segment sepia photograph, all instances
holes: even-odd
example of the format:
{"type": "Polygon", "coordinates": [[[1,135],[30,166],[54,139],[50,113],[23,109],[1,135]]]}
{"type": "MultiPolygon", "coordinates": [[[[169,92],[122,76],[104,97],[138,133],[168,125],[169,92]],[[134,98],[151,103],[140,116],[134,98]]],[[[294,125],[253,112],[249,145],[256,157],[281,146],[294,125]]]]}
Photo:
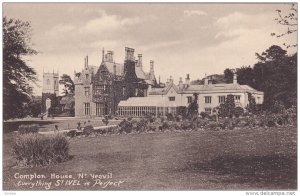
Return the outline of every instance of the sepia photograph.
{"type": "Polygon", "coordinates": [[[2,124],[2,191],[166,191],[244,191],[243,195],[295,195],[297,190],[297,94],[298,4],[290,2],[262,3],[225,3],[131,2],[122,3],[94,2],[70,2],[66,3],[50,2],[3,2],[2,7],[2,124]]]}

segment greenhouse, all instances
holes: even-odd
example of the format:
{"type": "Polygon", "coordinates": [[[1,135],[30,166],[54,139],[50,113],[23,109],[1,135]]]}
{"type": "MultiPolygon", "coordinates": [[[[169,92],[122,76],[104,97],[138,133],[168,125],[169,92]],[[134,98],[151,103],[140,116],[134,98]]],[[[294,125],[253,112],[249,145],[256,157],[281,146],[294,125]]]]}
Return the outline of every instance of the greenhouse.
{"type": "Polygon", "coordinates": [[[175,115],[177,111],[177,107],[175,103],[173,102],[166,101],[161,97],[132,97],[124,101],[121,101],[118,106],[118,114],[119,116],[128,117],[134,117],[155,116],[164,116],[168,114],[170,114],[175,115]]]}

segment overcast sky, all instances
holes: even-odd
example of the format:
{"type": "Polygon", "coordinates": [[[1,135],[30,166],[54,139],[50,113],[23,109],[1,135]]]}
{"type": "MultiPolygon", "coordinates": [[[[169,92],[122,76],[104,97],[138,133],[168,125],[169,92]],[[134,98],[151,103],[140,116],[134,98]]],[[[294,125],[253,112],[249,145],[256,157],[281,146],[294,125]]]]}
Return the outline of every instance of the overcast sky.
{"type": "MultiPolygon", "coordinates": [[[[137,4],[129,3],[114,3],[110,4],[98,3],[3,3],[3,15],[12,18],[30,21],[33,29],[32,40],[35,49],[39,51],[38,55],[31,57],[29,63],[38,73],[38,78],[42,81],[43,70],[48,71],[59,70],[60,76],[63,72],[74,77],[74,70],[79,71],[83,68],[84,58],[88,54],[90,64],[99,66],[101,62],[102,48],[114,51],[115,61],[122,63],[124,59],[124,47],[131,47],[135,49],[135,55],[143,54],[144,71],[149,71],[149,60],[155,60],[155,72],[158,79],[159,75],[163,83],[171,74],[177,83],[179,77],[184,77],[188,72],[192,80],[202,78],[207,74],[222,73],[225,68],[234,68],[246,65],[253,65],[256,61],[255,52],[261,53],[274,44],[282,46],[283,42],[297,43],[297,34],[278,39],[269,35],[273,32],[283,33],[286,27],[279,26],[275,20],[277,14],[275,10],[279,9],[285,11],[290,10],[291,4],[205,4],[201,3],[191,4],[157,4],[141,3],[137,4]]],[[[295,52],[296,48],[287,50],[290,54],[295,52]]],[[[37,88],[35,93],[40,94],[42,90],[37,88]]]]}

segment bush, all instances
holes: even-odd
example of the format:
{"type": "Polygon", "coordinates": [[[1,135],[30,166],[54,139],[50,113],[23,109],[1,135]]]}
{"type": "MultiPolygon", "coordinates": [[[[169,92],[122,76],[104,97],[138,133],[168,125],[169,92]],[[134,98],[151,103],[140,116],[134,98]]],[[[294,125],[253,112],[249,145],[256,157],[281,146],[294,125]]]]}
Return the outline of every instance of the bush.
{"type": "Polygon", "coordinates": [[[190,121],[190,120],[186,120],[182,122],[181,125],[181,129],[185,130],[189,130],[193,129],[194,125],[193,127],[193,122],[190,121]]]}
{"type": "Polygon", "coordinates": [[[237,118],[243,115],[244,111],[245,110],[241,107],[236,107],[234,111],[235,118],[236,116],[237,118]]]}
{"type": "Polygon", "coordinates": [[[130,121],[124,119],[119,125],[119,133],[128,133],[132,132],[133,128],[133,123],[130,121]]]}
{"type": "Polygon", "coordinates": [[[104,119],[102,119],[102,122],[107,126],[109,123],[109,117],[107,116],[106,115],[104,119]]]}
{"type": "Polygon", "coordinates": [[[94,130],[93,126],[89,125],[85,127],[84,127],[83,131],[84,135],[86,135],[87,136],[91,134],[94,130]]]}
{"type": "Polygon", "coordinates": [[[136,123],[136,131],[140,133],[141,132],[146,132],[148,123],[148,120],[147,120],[143,118],[141,120],[136,123]]]}
{"type": "Polygon", "coordinates": [[[18,133],[23,134],[34,133],[38,133],[39,129],[39,125],[35,124],[30,124],[32,125],[20,125],[18,128],[18,133]]]}
{"type": "Polygon", "coordinates": [[[159,130],[162,131],[166,131],[164,130],[170,129],[170,124],[167,122],[163,122],[161,126],[159,126],[159,130]]]}
{"type": "Polygon", "coordinates": [[[35,133],[33,134],[29,134],[19,135],[15,142],[13,146],[13,153],[18,162],[19,166],[27,166],[31,167],[36,166],[42,166],[59,163],[67,160],[70,158],[69,151],[69,144],[67,139],[61,134],[48,135],[46,136],[35,133]]]}
{"type": "Polygon", "coordinates": [[[69,130],[71,131],[67,132],[66,136],[67,134],[67,136],[72,138],[76,136],[76,134],[77,130],[69,130]]]}
{"type": "Polygon", "coordinates": [[[166,116],[168,121],[174,121],[175,120],[174,116],[170,113],[169,112],[166,116]]]}

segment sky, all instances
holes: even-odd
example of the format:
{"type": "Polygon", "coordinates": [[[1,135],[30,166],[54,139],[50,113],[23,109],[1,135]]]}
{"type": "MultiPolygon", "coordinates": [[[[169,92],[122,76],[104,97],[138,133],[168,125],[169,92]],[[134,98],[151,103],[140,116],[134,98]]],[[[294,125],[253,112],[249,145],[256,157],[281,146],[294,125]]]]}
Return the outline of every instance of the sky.
{"type": "MultiPolygon", "coordinates": [[[[191,80],[201,79],[207,74],[222,74],[225,68],[237,68],[243,66],[253,66],[257,61],[254,53],[261,53],[273,45],[278,45],[284,48],[283,43],[297,43],[297,33],[280,38],[273,37],[271,33],[284,33],[288,27],[276,24],[277,9],[287,14],[292,4],[238,4],[172,3],[3,3],[3,16],[31,22],[32,30],[32,40],[33,48],[40,52],[36,55],[27,58],[28,64],[37,71],[39,81],[42,81],[43,72],[49,72],[58,71],[60,75],[67,74],[74,78],[74,71],[80,72],[83,68],[85,55],[89,55],[89,64],[99,66],[102,59],[102,49],[114,51],[114,58],[116,63],[123,63],[125,56],[125,47],[135,48],[135,56],[143,53],[143,63],[144,71],[149,72],[150,60],[154,60],[154,66],[156,78],[161,78],[161,83],[171,76],[177,83],[180,77],[185,78],[186,74],[190,74],[191,80]]],[[[41,95],[42,82],[39,82],[40,87],[35,87],[35,95],[41,95]]],[[[289,48],[288,55],[296,52],[297,48],[289,48]]]]}

